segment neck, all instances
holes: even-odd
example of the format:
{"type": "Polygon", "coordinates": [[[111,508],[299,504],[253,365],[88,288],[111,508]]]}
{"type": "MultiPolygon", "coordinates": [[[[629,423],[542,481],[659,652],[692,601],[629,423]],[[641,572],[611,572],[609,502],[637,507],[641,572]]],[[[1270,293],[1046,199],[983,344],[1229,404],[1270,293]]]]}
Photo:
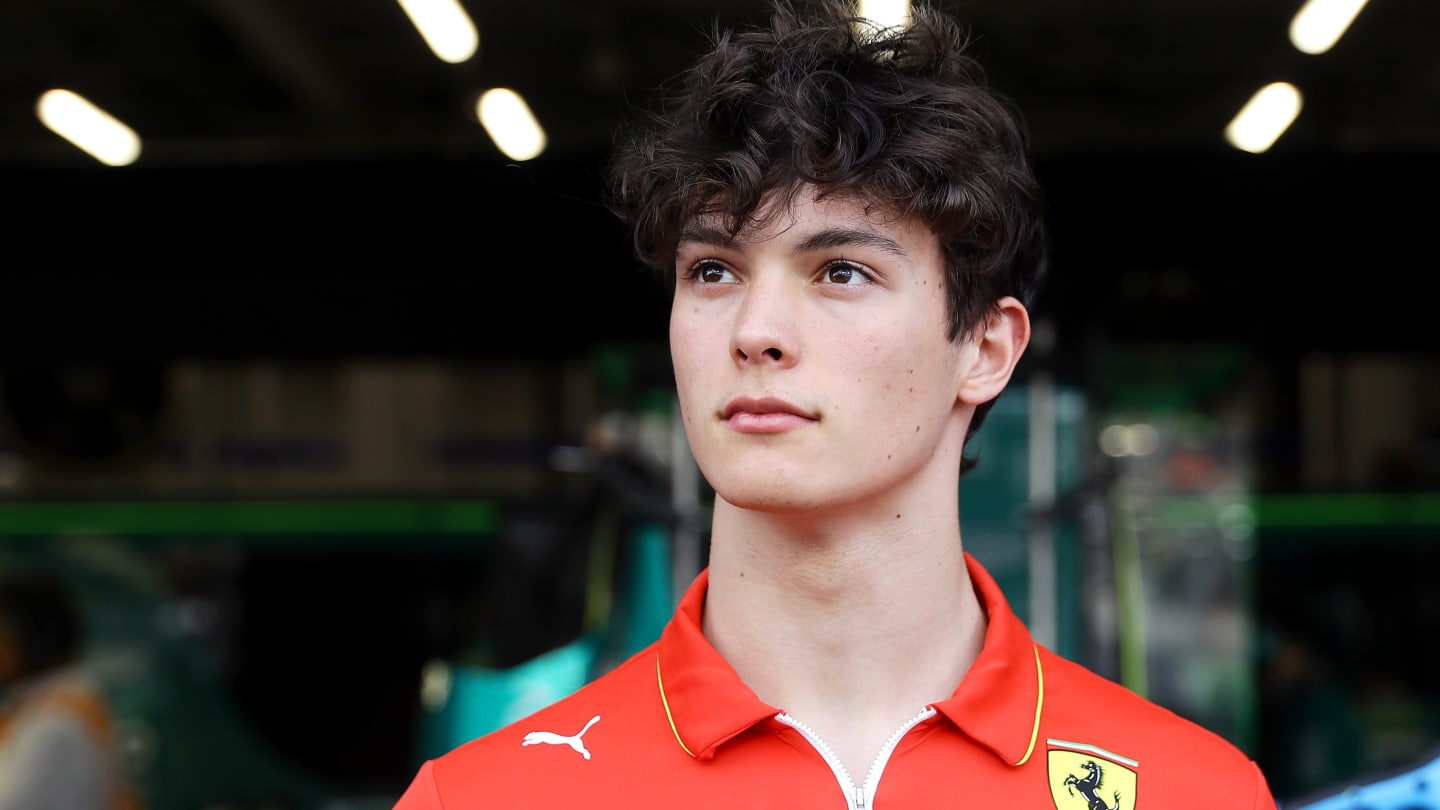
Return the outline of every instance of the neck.
{"type": "Polygon", "coordinates": [[[966,571],[956,505],[934,509],[884,509],[886,520],[833,513],[824,520],[747,511],[717,499],[711,545],[710,582],[704,615],[705,635],[762,700],[787,711],[820,733],[859,779],[884,738],[926,705],[949,697],[978,654],[984,638],[985,618],[966,571]]]}

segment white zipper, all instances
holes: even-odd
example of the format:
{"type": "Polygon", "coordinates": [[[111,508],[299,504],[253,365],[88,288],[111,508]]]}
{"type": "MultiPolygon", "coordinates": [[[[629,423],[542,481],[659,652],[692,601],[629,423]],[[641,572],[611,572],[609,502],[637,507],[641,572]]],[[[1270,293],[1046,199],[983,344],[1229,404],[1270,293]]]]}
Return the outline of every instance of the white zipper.
{"type": "Polygon", "coordinates": [[[813,729],[787,713],[782,712],[776,716],[776,720],[797,730],[819,752],[834,774],[846,798],[850,810],[869,810],[868,800],[875,795],[881,775],[890,757],[904,735],[915,726],[935,715],[936,711],[933,707],[927,706],[893,733],[877,754],[870,767],[863,784],[857,786],[844,765],[834,751],[813,729]]]}

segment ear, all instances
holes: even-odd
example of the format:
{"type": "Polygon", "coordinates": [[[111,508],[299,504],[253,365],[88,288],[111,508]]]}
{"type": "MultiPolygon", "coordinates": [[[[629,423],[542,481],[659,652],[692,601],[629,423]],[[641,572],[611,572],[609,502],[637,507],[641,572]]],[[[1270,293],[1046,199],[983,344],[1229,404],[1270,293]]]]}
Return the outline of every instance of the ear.
{"type": "Polygon", "coordinates": [[[961,379],[957,397],[960,402],[971,405],[980,405],[997,397],[1007,385],[1030,339],[1031,327],[1027,309],[1021,302],[1007,295],[998,302],[997,308],[984,325],[969,338],[969,354],[972,361],[961,379]]]}

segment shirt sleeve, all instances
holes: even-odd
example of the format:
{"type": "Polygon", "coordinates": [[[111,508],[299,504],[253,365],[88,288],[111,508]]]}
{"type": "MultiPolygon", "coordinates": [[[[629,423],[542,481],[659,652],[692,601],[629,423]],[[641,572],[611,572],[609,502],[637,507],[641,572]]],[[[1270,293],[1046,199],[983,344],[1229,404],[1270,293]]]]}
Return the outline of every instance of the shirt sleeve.
{"type": "Polygon", "coordinates": [[[433,761],[428,761],[423,764],[406,790],[400,797],[393,810],[443,810],[443,805],[435,782],[433,761]]]}

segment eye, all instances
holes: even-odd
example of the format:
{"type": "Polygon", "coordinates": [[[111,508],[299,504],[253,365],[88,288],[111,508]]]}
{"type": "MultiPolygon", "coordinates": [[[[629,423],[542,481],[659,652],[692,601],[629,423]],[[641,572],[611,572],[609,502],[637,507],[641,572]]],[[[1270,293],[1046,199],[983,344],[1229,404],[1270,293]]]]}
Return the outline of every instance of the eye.
{"type": "Polygon", "coordinates": [[[866,271],[856,264],[845,261],[838,261],[827,265],[822,269],[821,276],[824,283],[840,285],[856,285],[865,283],[872,280],[871,276],[866,271]]]}
{"type": "Polygon", "coordinates": [[[703,261],[696,264],[690,273],[690,277],[703,284],[732,283],[736,281],[734,274],[723,264],[713,261],[703,261]]]}

